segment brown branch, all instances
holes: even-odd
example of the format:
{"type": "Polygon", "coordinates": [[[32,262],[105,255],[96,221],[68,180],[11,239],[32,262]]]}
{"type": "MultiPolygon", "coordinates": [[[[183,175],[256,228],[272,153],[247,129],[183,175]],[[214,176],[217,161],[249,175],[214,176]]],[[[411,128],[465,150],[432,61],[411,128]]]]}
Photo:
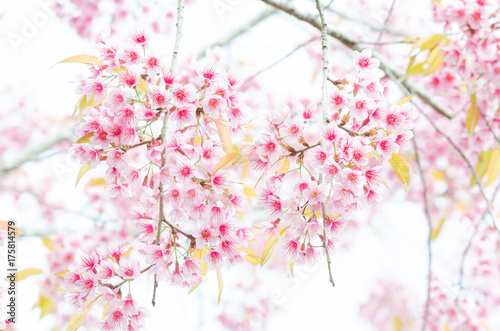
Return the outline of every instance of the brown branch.
{"type": "Polygon", "coordinates": [[[176,226],[165,219],[163,219],[162,222],[163,222],[169,226],[172,230],[172,233],[175,234],[176,232],[180,233],[186,237],[192,242],[196,240],[194,236],[182,230],[176,226]]]}
{"type": "Polygon", "coordinates": [[[227,45],[231,43],[235,39],[247,32],[252,28],[269,17],[276,13],[276,9],[268,9],[254,18],[244,25],[238,28],[231,31],[227,36],[208,46],[198,53],[197,58],[200,59],[204,57],[207,50],[218,46],[222,47],[227,45]]]}
{"type": "MultiPolygon", "coordinates": [[[[182,34],[182,26],[184,7],[184,0],[178,0],[177,12],[176,35],[173,52],[172,59],[170,67],[170,71],[173,72],[176,67],[179,47],[182,34]]],[[[164,213],[164,204],[163,189],[163,185],[160,181],[159,188],[159,214],[157,230],[156,244],[160,246],[161,228],[162,220],[165,220],[164,213]]],[[[170,111],[166,110],[162,126],[161,134],[161,138],[162,144],[165,144],[168,127],[168,122],[169,112],[170,111]]],[[[155,273],[154,280],[154,284],[152,300],[152,305],[155,306],[156,298],[156,292],[158,284],[156,275],[155,273]]],[[[161,167],[163,168],[166,163],[165,150],[163,150],[161,156],[161,167]]]]}
{"type": "Polygon", "coordinates": [[[432,221],[430,213],[428,194],[428,189],[419,154],[418,147],[416,140],[415,132],[413,132],[414,136],[412,140],[415,152],[415,156],[419,174],[422,180],[423,191],[424,205],[424,210],[429,228],[427,241],[428,261],[427,287],[425,308],[424,311],[424,316],[422,326],[422,331],[426,330],[428,316],[429,314],[430,301],[431,289],[432,267],[432,248],[431,244],[432,238],[432,221]]]}
{"type": "MultiPolygon", "coordinates": [[[[127,282],[129,280],[123,280],[123,281],[113,286],[109,285],[104,285],[107,286],[113,290],[121,286],[127,282]]],[[[153,264],[140,271],[140,274],[142,274],[146,272],[154,266],[154,264],[153,264]]]]}
{"type": "MultiPolygon", "coordinates": [[[[450,119],[456,115],[437,102],[425,91],[408,80],[406,80],[402,83],[411,94],[415,94],[423,101],[440,114],[450,119]]],[[[280,3],[273,0],[261,0],[261,1],[294,17],[320,30],[322,27],[321,23],[313,16],[301,13],[297,11],[292,7],[286,4],[280,3]]],[[[330,36],[336,39],[349,48],[356,51],[362,51],[363,49],[359,43],[331,27],[328,27],[327,31],[330,36]]],[[[379,59],[380,63],[379,68],[388,75],[402,77],[404,73],[392,66],[374,52],[373,54],[375,58],[379,59]]]]}

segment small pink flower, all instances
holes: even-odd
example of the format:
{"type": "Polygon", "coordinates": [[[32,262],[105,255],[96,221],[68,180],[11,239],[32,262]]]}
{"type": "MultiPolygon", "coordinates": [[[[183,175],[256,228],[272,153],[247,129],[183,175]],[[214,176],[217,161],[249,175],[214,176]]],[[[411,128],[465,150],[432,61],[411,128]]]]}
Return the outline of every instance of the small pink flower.
{"type": "Polygon", "coordinates": [[[141,46],[145,46],[149,40],[150,38],[148,34],[143,31],[139,30],[136,30],[130,34],[130,39],[131,37],[132,41],[141,46]]]}
{"type": "Polygon", "coordinates": [[[219,72],[216,68],[215,65],[209,63],[199,67],[196,70],[197,74],[202,78],[207,81],[213,81],[219,76],[219,72]]]}
{"type": "Polygon", "coordinates": [[[304,197],[309,200],[310,204],[314,205],[320,202],[325,202],[326,198],[326,194],[328,190],[325,184],[323,183],[319,184],[315,181],[314,181],[310,183],[309,188],[305,189],[303,192],[304,197]]]}
{"type": "Polygon", "coordinates": [[[193,235],[196,239],[196,246],[198,249],[202,249],[206,247],[207,244],[212,245],[216,244],[217,240],[216,234],[216,230],[210,226],[206,224],[204,224],[193,232],[193,235]]]}
{"type": "Polygon", "coordinates": [[[151,100],[152,109],[153,108],[165,108],[168,104],[169,100],[168,99],[168,93],[165,89],[158,87],[154,86],[149,90],[148,95],[151,100]]]}
{"type": "Polygon", "coordinates": [[[382,157],[386,159],[390,159],[391,158],[393,153],[397,153],[399,150],[399,146],[395,141],[397,136],[393,134],[390,134],[390,135],[382,139],[379,143],[377,149],[380,153],[382,157]]]}
{"type": "Polygon", "coordinates": [[[348,98],[347,94],[345,90],[340,90],[336,87],[334,87],[334,90],[330,95],[328,99],[330,107],[335,111],[336,111],[345,107],[349,105],[348,98]]]}
{"type": "Polygon", "coordinates": [[[172,89],[173,102],[176,106],[180,107],[193,102],[196,100],[196,92],[194,87],[192,84],[182,85],[175,83],[174,82],[172,89]]]}
{"type": "Polygon", "coordinates": [[[131,88],[135,88],[140,78],[138,73],[131,69],[127,69],[129,70],[122,70],[118,72],[118,78],[121,83],[131,88]]]}
{"type": "Polygon", "coordinates": [[[370,49],[366,49],[361,52],[361,53],[357,51],[354,51],[353,55],[354,63],[354,67],[359,70],[370,70],[378,68],[381,62],[377,59],[373,59],[372,56],[372,52],[370,49]]]}
{"type": "Polygon", "coordinates": [[[120,265],[120,267],[116,272],[118,275],[123,277],[123,279],[132,280],[137,278],[140,274],[140,266],[138,261],[135,261],[123,260],[120,265]]]}

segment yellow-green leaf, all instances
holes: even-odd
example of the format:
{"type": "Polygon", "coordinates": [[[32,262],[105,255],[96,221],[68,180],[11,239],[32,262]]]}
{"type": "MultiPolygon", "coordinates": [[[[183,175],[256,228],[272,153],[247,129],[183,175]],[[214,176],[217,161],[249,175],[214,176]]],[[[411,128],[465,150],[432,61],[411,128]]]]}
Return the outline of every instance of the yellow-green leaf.
{"type": "Polygon", "coordinates": [[[49,250],[50,251],[54,250],[53,249],[53,245],[51,240],[46,237],[42,238],[43,243],[49,250]]]}
{"type": "Polygon", "coordinates": [[[391,159],[389,159],[389,163],[390,163],[395,173],[400,180],[404,185],[406,193],[408,193],[410,182],[409,167],[405,162],[401,156],[395,153],[393,153],[391,159]]]}
{"type": "Polygon", "coordinates": [[[412,99],[414,96],[415,95],[411,95],[407,97],[406,97],[398,102],[397,105],[401,106],[412,99]]]}
{"type": "Polygon", "coordinates": [[[446,219],[446,218],[442,217],[444,218],[440,219],[438,226],[436,228],[432,228],[430,238],[432,239],[430,240],[435,240],[438,236],[446,219]]]}
{"type": "Polygon", "coordinates": [[[8,221],[0,220],[0,228],[8,232],[12,232],[12,228],[16,236],[20,236],[22,233],[18,227],[14,225],[9,225],[8,221]]]}
{"type": "Polygon", "coordinates": [[[468,111],[465,124],[467,129],[468,133],[472,135],[477,124],[479,119],[480,114],[479,109],[474,102],[470,107],[468,111]]]}
{"type": "Polygon", "coordinates": [[[215,168],[215,172],[219,171],[219,170],[227,168],[234,164],[239,157],[240,155],[240,153],[229,153],[222,158],[216,166],[215,168]]]}
{"type": "Polygon", "coordinates": [[[88,143],[92,142],[89,140],[95,135],[92,133],[90,133],[78,139],[75,143],[78,144],[88,143]]]}
{"type": "MultiPolygon", "coordinates": [[[[485,175],[488,168],[489,161],[491,157],[491,150],[486,151],[488,152],[482,151],[481,150],[477,164],[475,168],[475,171],[480,181],[484,176],[485,175]]],[[[477,184],[477,183],[473,175],[472,174],[470,183],[471,187],[472,187],[477,184]]]]}
{"type": "Polygon", "coordinates": [[[90,179],[86,186],[101,186],[106,184],[105,179],[102,177],[98,178],[90,179]]]}
{"type": "Polygon", "coordinates": [[[39,294],[39,299],[37,303],[33,306],[33,309],[37,307],[41,307],[40,318],[42,318],[48,314],[54,309],[56,302],[47,297],[43,296],[41,292],[39,294]]]}
{"type": "Polygon", "coordinates": [[[101,295],[100,295],[90,302],[86,302],[87,308],[85,312],[79,311],[75,312],[70,320],[66,329],[66,331],[75,331],[79,329],[83,324],[84,323],[91,308],[94,303],[98,300],[101,295]]]}
{"type": "Polygon", "coordinates": [[[293,266],[294,268],[294,264],[290,259],[289,264],[290,270],[292,277],[294,277],[293,266]]]}
{"type": "Polygon", "coordinates": [[[486,172],[488,179],[486,183],[485,182],[484,187],[486,187],[493,183],[499,175],[500,173],[500,148],[496,148],[495,150],[490,151],[490,156],[486,172]]]}
{"type": "Polygon", "coordinates": [[[148,92],[148,86],[144,79],[143,78],[139,78],[138,84],[136,86],[137,91],[138,91],[145,94],[148,92]]]}
{"type": "Polygon", "coordinates": [[[23,270],[16,273],[16,281],[21,281],[25,279],[30,276],[43,273],[43,271],[39,269],[35,268],[29,268],[24,270],[23,270]]]}
{"type": "Polygon", "coordinates": [[[234,152],[233,144],[232,143],[229,136],[229,129],[227,125],[217,120],[215,120],[215,121],[217,128],[218,134],[223,145],[222,147],[226,154],[228,154],[234,152]]]}
{"type": "Polygon", "coordinates": [[[64,278],[65,275],[68,271],[69,273],[69,270],[65,270],[57,273],[54,274],[57,276],[64,278]]]}
{"type": "Polygon", "coordinates": [[[397,315],[394,319],[394,326],[396,331],[402,331],[403,329],[403,324],[401,320],[397,315]]]}
{"type": "Polygon", "coordinates": [[[60,63],[65,63],[69,62],[78,63],[82,63],[90,65],[94,62],[95,62],[99,63],[98,58],[99,57],[88,55],[75,55],[77,56],[73,56],[59,62],[60,63]]]}
{"type": "Polygon", "coordinates": [[[252,264],[256,265],[261,263],[261,261],[259,255],[249,247],[245,247],[247,248],[240,248],[239,250],[246,252],[245,259],[251,264],[252,264]]]}
{"type": "Polygon", "coordinates": [[[222,277],[221,272],[219,267],[215,267],[217,276],[219,290],[218,297],[218,304],[220,304],[220,301],[224,286],[222,277]]]}
{"type": "Polygon", "coordinates": [[[441,67],[444,63],[444,53],[438,48],[434,48],[430,53],[426,61],[427,65],[426,70],[425,68],[424,75],[426,76],[434,72],[441,67]]]}
{"type": "Polygon", "coordinates": [[[261,259],[261,267],[267,262],[272,255],[276,244],[279,242],[285,233],[286,232],[286,228],[282,227],[277,229],[278,230],[280,237],[276,237],[276,233],[273,232],[269,237],[264,247],[261,259]]]}
{"type": "Polygon", "coordinates": [[[251,197],[257,197],[257,196],[254,189],[250,187],[248,187],[248,186],[244,188],[244,192],[250,200],[251,197]]]}
{"type": "Polygon", "coordinates": [[[276,173],[279,174],[284,173],[288,170],[290,166],[290,162],[286,159],[282,159],[284,160],[281,160],[279,164],[280,164],[281,167],[278,169],[276,173]]]}
{"type": "Polygon", "coordinates": [[[76,182],[75,187],[76,187],[78,183],[85,173],[89,171],[91,169],[90,164],[91,163],[87,163],[83,165],[82,166],[79,171],[76,182]]]}

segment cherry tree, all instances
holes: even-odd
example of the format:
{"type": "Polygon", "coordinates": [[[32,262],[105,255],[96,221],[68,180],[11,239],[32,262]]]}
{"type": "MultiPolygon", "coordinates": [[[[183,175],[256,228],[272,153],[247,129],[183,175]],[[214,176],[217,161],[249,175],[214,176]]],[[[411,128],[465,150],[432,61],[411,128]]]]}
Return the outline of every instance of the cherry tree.
{"type": "MultiPolygon", "coordinates": [[[[299,269],[321,266],[322,288],[332,296],[344,285],[336,280],[336,253],[350,254],[350,245],[362,245],[356,239],[363,229],[371,229],[378,213],[391,208],[388,202],[404,199],[421,213],[414,219],[428,231],[422,239],[426,264],[421,264],[423,291],[389,276],[371,280],[379,285],[367,289],[359,313],[377,330],[478,330],[498,327],[500,261],[497,192],[500,186],[499,40],[498,4],[483,0],[429,1],[415,14],[404,1],[344,2],[255,0],[259,14],[196,54],[185,40],[195,28],[191,16],[203,9],[201,2],[180,0],[170,3],[152,2],[142,5],[129,1],[56,1],[54,8],[58,18],[93,48],[91,52],[62,58],[56,67],[78,67],[76,83],[72,77],[76,103],[57,124],[46,123],[46,118],[16,118],[6,111],[3,132],[9,143],[0,145],[2,160],[0,189],[3,197],[21,205],[26,194],[52,231],[38,234],[18,223],[21,246],[26,235],[40,236],[47,249],[47,269],[28,268],[16,274],[21,287],[23,278],[38,279],[40,318],[51,315],[55,329],[144,330],[157,302],[168,288],[181,288],[185,294],[217,286],[215,302],[224,308],[217,318],[220,327],[236,330],[253,330],[252,319],[259,318],[259,329],[272,319],[276,300],[269,291],[270,277],[285,274],[300,278],[299,269]],[[306,40],[260,71],[239,52],[238,39],[258,40],[267,33],[258,27],[268,23],[270,28],[286,24],[306,40]],[[50,197],[59,189],[51,181],[52,174],[42,174],[28,167],[35,162],[50,167],[46,150],[64,153],[73,166],[79,209],[50,197]],[[298,80],[297,68],[286,64],[297,53],[302,55],[313,82],[298,80]],[[60,230],[61,219],[70,216],[89,222],[85,229],[60,230]],[[224,284],[225,273],[249,274],[253,275],[249,283],[224,284]],[[232,315],[231,299],[239,291],[253,300],[236,304],[240,311],[232,315]],[[300,97],[274,84],[287,81],[303,87],[300,97]],[[270,84],[264,79],[282,66],[285,76],[275,76],[270,84]],[[30,135],[19,134],[21,127],[29,127],[30,135]],[[36,135],[49,138],[42,144],[37,143],[36,135]],[[230,53],[245,60],[228,61],[230,53]]],[[[235,9],[223,1],[214,3],[212,10],[223,15],[235,9]]],[[[15,329],[15,323],[4,318],[0,328],[15,329]]],[[[8,227],[3,222],[0,238],[4,244],[8,227]]],[[[30,107],[19,101],[12,106],[23,110],[30,107]]]]}

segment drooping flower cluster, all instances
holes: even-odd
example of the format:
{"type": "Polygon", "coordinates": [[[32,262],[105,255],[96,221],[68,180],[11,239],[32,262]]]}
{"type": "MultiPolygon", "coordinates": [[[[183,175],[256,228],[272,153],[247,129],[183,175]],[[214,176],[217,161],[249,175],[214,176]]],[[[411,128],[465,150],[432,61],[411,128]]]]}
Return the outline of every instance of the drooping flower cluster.
{"type": "Polygon", "coordinates": [[[373,72],[378,66],[378,60],[372,58],[369,49],[354,55],[356,73],[336,82],[329,96],[329,108],[323,110],[324,120],[314,103],[290,111],[288,107],[269,118],[269,129],[261,135],[259,142],[247,147],[246,154],[254,167],[262,172],[258,194],[260,202],[269,214],[270,220],[261,224],[268,233],[280,237],[285,233],[284,250],[294,263],[314,262],[324,250],[320,245],[326,242],[329,251],[333,249],[335,238],[357,208],[364,204],[372,205],[380,200],[380,192],[383,181],[380,175],[380,169],[383,161],[408,148],[416,113],[408,102],[397,105],[389,105],[386,101],[387,91],[373,72]]]}
{"type": "Polygon", "coordinates": [[[83,311],[91,308],[93,304],[97,302],[106,305],[101,330],[139,330],[143,328],[148,312],[135,301],[130,293],[125,296],[120,289],[121,285],[138,277],[141,273],[139,261],[123,258],[130,247],[110,244],[104,254],[95,252],[82,256],[80,264],[71,267],[64,275],[66,287],[69,291],[69,300],[76,309],[83,311]]]}
{"type": "Polygon", "coordinates": [[[462,133],[458,138],[461,145],[472,151],[486,150],[500,134],[500,121],[498,111],[500,103],[500,27],[498,23],[498,5],[488,1],[463,0],[465,1],[444,1],[440,4],[434,4],[434,17],[437,22],[445,22],[445,32],[447,36],[439,46],[443,53],[444,64],[430,76],[427,86],[438,94],[445,96],[444,103],[449,104],[462,122],[462,133]],[[469,133],[474,133],[473,137],[469,138],[469,133]]]}
{"type": "Polygon", "coordinates": [[[245,258],[242,250],[253,237],[249,226],[236,224],[235,213],[244,209],[246,196],[239,192],[231,180],[231,166],[241,157],[232,145],[231,136],[243,132],[246,122],[245,107],[236,91],[241,82],[234,74],[226,72],[209,63],[181,73],[166,70],[162,59],[150,53],[147,45],[149,41],[145,34],[138,32],[130,36],[131,45],[118,47],[103,37],[98,38],[96,45],[101,55],[90,64],[90,77],[81,80],[76,90],[82,96],[79,102],[82,120],[76,129],[80,141],[72,147],[72,155],[81,161],[83,171],[104,165],[106,169],[104,178],[108,195],[114,198],[132,197],[136,202],[133,219],[139,232],[138,248],[145,256],[149,271],[159,280],[186,287],[198,286],[208,270],[243,262],[245,258]]]}

